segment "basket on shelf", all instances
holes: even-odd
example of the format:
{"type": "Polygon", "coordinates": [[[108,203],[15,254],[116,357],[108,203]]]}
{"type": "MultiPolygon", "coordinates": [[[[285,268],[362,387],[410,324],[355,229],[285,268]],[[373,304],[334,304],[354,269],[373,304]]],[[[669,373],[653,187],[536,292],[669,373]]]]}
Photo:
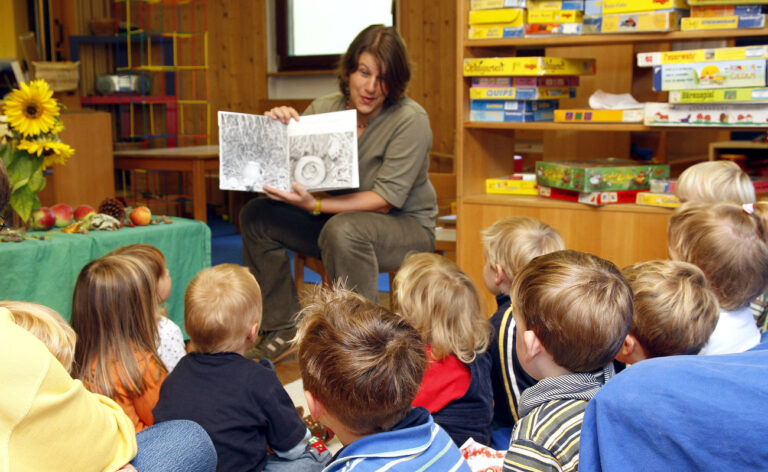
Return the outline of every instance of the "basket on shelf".
{"type": "Polygon", "coordinates": [[[49,85],[54,92],[60,92],[78,89],[79,77],[79,62],[47,62],[33,61],[31,69],[32,79],[44,79],[49,85]]]}

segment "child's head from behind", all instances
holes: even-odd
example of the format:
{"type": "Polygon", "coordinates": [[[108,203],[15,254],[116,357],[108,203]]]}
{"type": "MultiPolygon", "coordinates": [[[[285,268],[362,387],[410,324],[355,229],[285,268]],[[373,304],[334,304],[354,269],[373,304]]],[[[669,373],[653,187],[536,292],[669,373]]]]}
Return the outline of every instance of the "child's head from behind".
{"type": "Polygon", "coordinates": [[[260,288],[255,278],[247,268],[233,264],[222,264],[205,269],[198,273],[188,286],[185,295],[185,328],[190,338],[192,350],[205,353],[228,352],[239,352],[244,349],[249,339],[251,344],[262,318],[262,300],[260,288]]]}
{"type": "MultiPolygon", "coordinates": [[[[618,352],[630,328],[633,314],[633,301],[631,288],[614,264],[591,254],[568,250],[539,256],[526,265],[512,284],[511,299],[513,314],[518,324],[518,355],[526,344],[519,342],[523,336],[529,341],[531,332],[556,365],[571,372],[590,372],[603,367],[612,361],[618,352]]],[[[540,380],[542,376],[524,366],[532,376],[540,380]]],[[[525,356],[520,356],[523,363],[525,356]]]]}
{"type": "Polygon", "coordinates": [[[688,202],[675,210],[669,222],[668,231],[668,248],[671,259],[692,263],[703,271],[711,290],[715,293],[721,308],[732,311],[745,306],[768,288],[768,246],[765,241],[768,215],[768,203],[759,202],[753,205],[746,205],[748,211],[741,205],[727,202],[715,204],[688,202]]]}
{"type": "Polygon", "coordinates": [[[13,316],[15,324],[27,330],[42,342],[64,367],[67,371],[71,371],[77,337],[74,331],[58,312],[46,306],[30,302],[14,301],[0,301],[0,306],[9,310],[13,316]]]}
{"type": "Polygon", "coordinates": [[[397,424],[410,412],[411,404],[421,383],[426,366],[425,347],[418,332],[402,317],[374,304],[363,297],[345,289],[321,290],[304,310],[296,338],[299,362],[304,389],[350,431],[357,435],[368,435],[389,430],[397,424]]]}
{"type": "Polygon", "coordinates": [[[432,356],[438,361],[453,353],[464,363],[472,362],[477,352],[484,352],[489,341],[489,323],[482,309],[478,292],[472,280],[454,263],[448,259],[433,253],[413,253],[406,257],[394,279],[394,290],[396,297],[397,309],[421,335],[424,342],[431,347],[432,356]]]}
{"type": "Polygon", "coordinates": [[[552,252],[565,249],[562,237],[550,226],[534,218],[522,216],[511,216],[497,221],[488,228],[482,232],[485,259],[484,272],[484,279],[487,289],[495,294],[508,293],[510,284],[515,277],[530,260],[538,256],[552,252]]]}
{"type": "Polygon", "coordinates": [[[748,175],[735,163],[731,161],[719,160],[699,163],[689,167],[681,174],[675,186],[675,194],[681,202],[692,201],[714,203],[729,201],[737,203],[752,203],[756,200],[754,187],[748,175]]]}
{"type": "Polygon", "coordinates": [[[158,299],[161,304],[169,298],[172,286],[170,274],[166,265],[166,260],[163,254],[159,249],[152,245],[139,243],[121,247],[109,253],[108,255],[121,255],[134,257],[140,262],[145,264],[150,273],[154,274],[156,278],[158,299]]]}
{"type": "Polygon", "coordinates": [[[617,359],[623,362],[633,363],[646,358],[686,354],[697,354],[709,339],[718,321],[719,307],[715,295],[709,289],[703,272],[695,265],[680,261],[654,260],[635,264],[623,269],[622,273],[631,285],[634,296],[634,315],[631,330],[617,359]]]}
{"type": "Polygon", "coordinates": [[[120,255],[110,255],[89,262],[80,272],[74,291],[71,323],[78,337],[75,355],[75,376],[85,380],[92,390],[110,396],[114,396],[115,380],[106,365],[111,362],[121,365],[126,371],[119,374],[121,381],[129,392],[137,393],[143,389],[142,371],[134,355],[138,352],[162,365],[156,350],[157,330],[155,316],[157,304],[154,276],[134,258],[120,255]]]}

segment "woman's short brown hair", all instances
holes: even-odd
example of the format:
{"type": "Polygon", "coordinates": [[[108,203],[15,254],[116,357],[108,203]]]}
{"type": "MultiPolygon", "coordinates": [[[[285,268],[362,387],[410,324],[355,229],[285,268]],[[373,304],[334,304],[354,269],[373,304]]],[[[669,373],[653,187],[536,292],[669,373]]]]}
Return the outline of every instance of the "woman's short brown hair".
{"type": "Polygon", "coordinates": [[[668,246],[670,255],[681,261],[692,263],[703,271],[711,289],[715,294],[722,309],[733,310],[746,306],[768,287],[768,246],[765,241],[768,228],[768,203],[760,202],[753,204],[753,214],[746,213],[742,205],[726,202],[715,204],[695,202],[686,202],[671,215],[668,228],[668,246]]]}
{"type": "Polygon", "coordinates": [[[630,328],[633,316],[633,295],[629,284],[614,264],[591,254],[568,250],[546,254],[535,258],[524,267],[513,283],[511,290],[512,308],[516,315],[521,317],[526,329],[534,332],[556,364],[573,372],[590,372],[609,364],[619,351],[630,328]]]}
{"type": "Polygon", "coordinates": [[[405,418],[421,383],[426,366],[426,350],[418,332],[400,316],[374,304],[360,295],[345,289],[322,289],[314,295],[314,299],[303,311],[296,338],[301,375],[304,387],[324,406],[326,410],[353,432],[360,435],[367,435],[389,430],[405,418]]]}
{"type": "Polygon", "coordinates": [[[382,25],[370,25],[359,33],[349,46],[347,51],[341,58],[338,70],[338,78],[340,90],[347,100],[350,96],[349,85],[350,75],[357,70],[360,56],[363,52],[367,52],[375,58],[379,66],[383,87],[386,92],[385,106],[389,106],[399,101],[404,94],[411,77],[410,66],[406,47],[404,42],[395,28],[382,25]]]}

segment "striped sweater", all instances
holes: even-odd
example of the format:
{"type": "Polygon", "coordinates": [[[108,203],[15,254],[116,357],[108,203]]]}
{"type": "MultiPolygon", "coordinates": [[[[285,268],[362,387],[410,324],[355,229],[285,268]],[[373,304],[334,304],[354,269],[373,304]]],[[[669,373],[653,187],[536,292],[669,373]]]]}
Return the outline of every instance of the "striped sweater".
{"type": "Polygon", "coordinates": [[[579,441],[582,422],[587,403],[613,374],[613,367],[610,365],[605,368],[592,373],[576,373],[550,378],[543,379],[532,387],[524,391],[520,400],[520,411],[522,418],[514,427],[509,448],[504,461],[504,471],[526,472],[537,471],[549,471],[566,472],[578,470],[579,456],[579,441]]]}

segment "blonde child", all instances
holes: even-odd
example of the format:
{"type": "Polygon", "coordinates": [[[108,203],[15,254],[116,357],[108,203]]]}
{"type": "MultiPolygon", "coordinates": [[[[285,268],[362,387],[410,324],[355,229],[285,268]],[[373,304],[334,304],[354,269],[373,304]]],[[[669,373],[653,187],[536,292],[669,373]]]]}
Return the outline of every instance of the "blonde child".
{"type": "Polygon", "coordinates": [[[303,311],[296,338],[300,371],[308,405],[313,418],[326,424],[334,431],[344,447],[327,467],[324,472],[357,471],[412,471],[421,470],[466,472],[470,470],[458,449],[443,429],[436,425],[426,409],[411,407],[426,367],[425,347],[419,333],[402,317],[372,303],[358,294],[338,288],[321,291],[303,311]]]}
{"type": "Polygon", "coordinates": [[[454,263],[446,258],[432,253],[415,253],[406,257],[394,280],[394,287],[398,311],[420,334],[426,345],[426,352],[429,363],[419,390],[413,402],[414,407],[423,406],[434,416],[435,422],[445,429],[458,446],[471,437],[483,444],[489,445],[493,406],[490,378],[491,359],[486,351],[489,341],[490,326],[482,311],[478,292],[470,278],[454,263]]]}
{"type": "Polygon", "coordinates": [[[515,345],[515,322],[511,312],[509,293],[511,283],[527,263],[537,256],[565,249],[562,237],[550,226],[534,218],[522,216],[513,216],[499,220],[482,232],[485,261],[483,272],[486,288],[496,296],[497,310],[490,319],[493,330],[489,351],[492,361],[491,377],[493,389],[494,405],[494,441],[497,448],[507,448],[511,428],[518,419],[518,404],[521,392],[537,382],[522,369],[516,356],[515,345]]]}
{"type": "Polygon", "coordinates": [[[58,312],[46,306],[30,302],[16,301],[0,301],[0,308],[5,308],[11,312],[15,324],[27,330],[42,342],[67,371],[71,372],[77,336],[74,331],[58,312]]]}
{"type": "MultiPolygon", "coordinates": [[[[158,304],[162,304],[170,297],[172,282],[165,258],[161,251],[152,245],[144,244],[135,244],[124,246],[108,254],[119,254],[136,258],[140,263],[145,264],[148,271],[156,276],[156,289],[158,297],[158,304]]],[[[157,345],[157,351],[169,374],[179,361],[187,353],[181,329],[167,317],[167,311],[160,305],[156,314],[158,336],[157,345]]]]}
{"type": "Polygon", "coordinates": [[[768,287],[768,246],[766,239],[768,203],[745,204],[725,203],[712,204],[689,202],[675,210],[669,222],[668,239],[670,258],[694,264],[702,270],[720,305],[720,313],[716,328],[700,354],[722,354],[746,351],[760,342],[760,333],[755,324],[749,304],[768,287]]]}
{"type": "Polygon", "coordinates": [[[190,283],[185,294],[185,328],[190,336],[192,352],[183,358],[164,383],[154,414],[158,421],[185,419],[198,423],[207,431],[218,453],[218,470],[269,471],[277,470],[320,471],[331,457],[321,441],[312,437],[273,370],[242,355],[256,339],[262,316],[262,301],[260,288],[253,275],[247,268],[231,264],[224,264],[202,270],[190,283]],[[274,451],[274,455],[266,455],[268,446],[274,451]]]}
{"type": "Polygon", "coordinates": [[[516,349],[521,366],[539,382],[523,392],[520,399],[520,420],[516,423],[504,462],[504,470],[551,470],[574,471],[578,469],[581,425],[586,405],[613,373],[612,361],[619,351],[632,323],[633,301],[631,287],[613,264],[591,254],[572,251],[559,251],[534,258],[517,276],[511,287],[511,301],[517,329],[516,349]]]}
{"type": "Polygon", "coordinates": [[[73,298],[72,327],[79,337],[75,352],[75,374],[91,391],[113,398],[132,420],[137,433],[154,423],[152,412],[158,398],[160,387],[167,374],[156,350],[157,331],[155,317],[157,310],[157,300],[155,275],[148,272],[144,266],[131,257],[112,254],[90,262],[82,270],[77,280],[73,298]]]}
{"type": "Polygon", "coordinates": [[[714,294],[707,286],[707,282],[703,272],[693,264],[677,261],[657,260],[638,263],[624,268],[621,272],[631,285],[634,296],[634,312],[632,326],[616,359],[627,364],[634,364],[645,359],[676,355],[697,354],[709,339],[716,326],[719,314],[718,302],[714,294]]]}
{"type": "Polygon", "coordinates": [[[715,203],[726,201],[737,203],[754,203],[756,199],[754,187],[748,175],[735,163],[731,161],[719,160],[698,163],[689,167],[682,172],[675,186],[675,194],[681,202],[692,201],[715,203]]]}

